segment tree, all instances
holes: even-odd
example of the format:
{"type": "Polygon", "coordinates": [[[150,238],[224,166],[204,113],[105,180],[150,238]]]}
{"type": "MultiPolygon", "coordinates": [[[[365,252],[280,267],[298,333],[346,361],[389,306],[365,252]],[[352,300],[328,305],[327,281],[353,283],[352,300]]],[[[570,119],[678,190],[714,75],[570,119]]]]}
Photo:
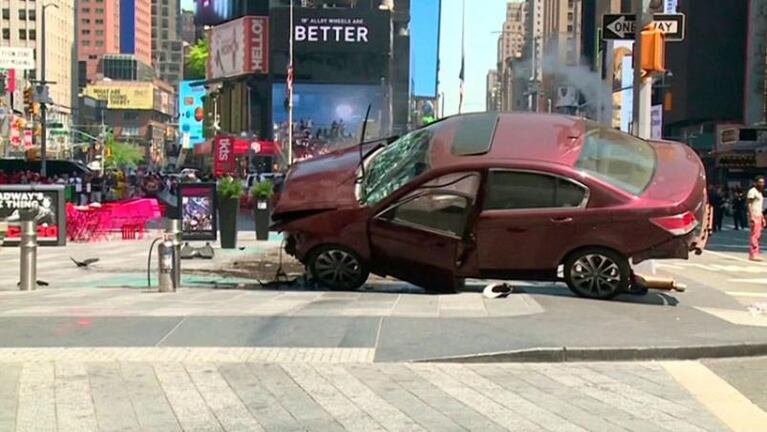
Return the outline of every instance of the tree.
{"type": "Polygon", "coordinates": [[[193,45],[189,49],[186,55],[185,62],[184,75],[185,79],[204,79],[206,75],[207,63],[209,49],[207,36],[199,40],[193,45]]]}
{"type": "Polygon", "coordinates": [[[106,152],[105,159],[105,168],[109,169],[125,167],[130,167],[135,168],[144,158],[144,152],[142,148],[136,145],[129,143],[115,141],[113,136],[110,132],[105,139],[105,148],[106,152]]]}

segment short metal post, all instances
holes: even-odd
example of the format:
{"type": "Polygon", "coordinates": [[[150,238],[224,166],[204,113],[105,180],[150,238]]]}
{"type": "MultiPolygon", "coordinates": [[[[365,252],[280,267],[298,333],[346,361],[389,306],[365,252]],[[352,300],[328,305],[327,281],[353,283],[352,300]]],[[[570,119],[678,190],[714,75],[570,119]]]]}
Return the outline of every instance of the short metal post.
{"type": "Polygon", "coordinates": [[[27,291],[35,290],[37,282],[37,274],[36,270],[37,264],[37,223],[33,220],[24,220],[20,222],[21,233],[20,246],[20,291],[27,291]]]}
{"type": "Polygon", "coordinates": [[[181,281],[181,248],[182,244],[181,239],[181,219],[166,219],[165,224],[165,237],[171,239],[173,250],[173,266],[172,270],[173,288],[174,292],[180,285],[181,281]]]}
{"type": "Polygon", "coordinates": [[[160,292],[172,292],[174,289],[173,285],[172,262],[172,253],[173,249],[171,243],[166,236],[158,245],[158,265],[159,269],[158,274],[158,287],[160,292]]]}

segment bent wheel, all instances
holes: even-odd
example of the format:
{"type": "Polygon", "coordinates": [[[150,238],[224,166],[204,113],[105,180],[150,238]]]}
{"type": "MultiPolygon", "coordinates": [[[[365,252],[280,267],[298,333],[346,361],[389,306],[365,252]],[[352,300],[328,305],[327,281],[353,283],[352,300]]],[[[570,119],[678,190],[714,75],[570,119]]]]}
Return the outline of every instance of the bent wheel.
{"type": "Polygon", "coordinates": [[[323,286],[335,290],[354,290],[362,286],[366,281],[369,275],[369,269],[358,254],[351,249],[339,246],[321,246],[312,253],[307,263],[310,272],[313,278],[323,286]]]}
{"type": "Polygon", "coordinates": [[[582,297],[596,299],[610,299],[627,290],[630,283],[630,267],[627,259],[621,255],[606,249],[592,248],[579,251],[569,256],[564,265],[564,278],[569,288],[576,294],[582,297]]]}

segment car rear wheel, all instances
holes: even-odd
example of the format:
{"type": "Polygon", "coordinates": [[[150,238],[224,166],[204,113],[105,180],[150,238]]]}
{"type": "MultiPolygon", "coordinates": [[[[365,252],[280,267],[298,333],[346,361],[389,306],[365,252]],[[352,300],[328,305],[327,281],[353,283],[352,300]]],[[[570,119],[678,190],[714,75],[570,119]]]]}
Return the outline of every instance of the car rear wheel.
{"type": "Polygon", "coordinates": [[[360,287],[367,281],[369,274],[369,270],[367,266],[356,252],[348,248],[332,245],[328,245],[319,247],[311,254],[307,263],[308,268],[312,276],[320,285],[333,290],[354,290],[360,287]]]}
{"type": "Polygon", "coordinates": [[[598,248],[589,248],[571,254],[564,263],[564,278],[569,288],[576,294],[582,297],[596,299],[610,299],[627,290],[630,283],[630,267],[627,259],[614,251],[598,248]]]}

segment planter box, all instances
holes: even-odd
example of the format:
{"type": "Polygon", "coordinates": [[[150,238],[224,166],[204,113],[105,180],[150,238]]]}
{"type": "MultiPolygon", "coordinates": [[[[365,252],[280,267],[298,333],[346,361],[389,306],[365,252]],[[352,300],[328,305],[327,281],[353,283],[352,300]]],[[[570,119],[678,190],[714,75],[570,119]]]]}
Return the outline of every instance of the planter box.
{"type": "Polygon", "coordinates": [[[259,199],[254,201],[254,214],[256,235],[256,239],[259,240],[264,241],[269,239],[269,227],[271,220],[271,204],[270,200],[259,199]]]}
{"type": "Polygon", "coordinates": [[[232,249],[236,248],[237,242],[237,220],[239,209],[239,198],[219,198],[218,203],[218,209],[219,215],[218,219],[220,236],[221,247],[224,249],[232,249]]]}

